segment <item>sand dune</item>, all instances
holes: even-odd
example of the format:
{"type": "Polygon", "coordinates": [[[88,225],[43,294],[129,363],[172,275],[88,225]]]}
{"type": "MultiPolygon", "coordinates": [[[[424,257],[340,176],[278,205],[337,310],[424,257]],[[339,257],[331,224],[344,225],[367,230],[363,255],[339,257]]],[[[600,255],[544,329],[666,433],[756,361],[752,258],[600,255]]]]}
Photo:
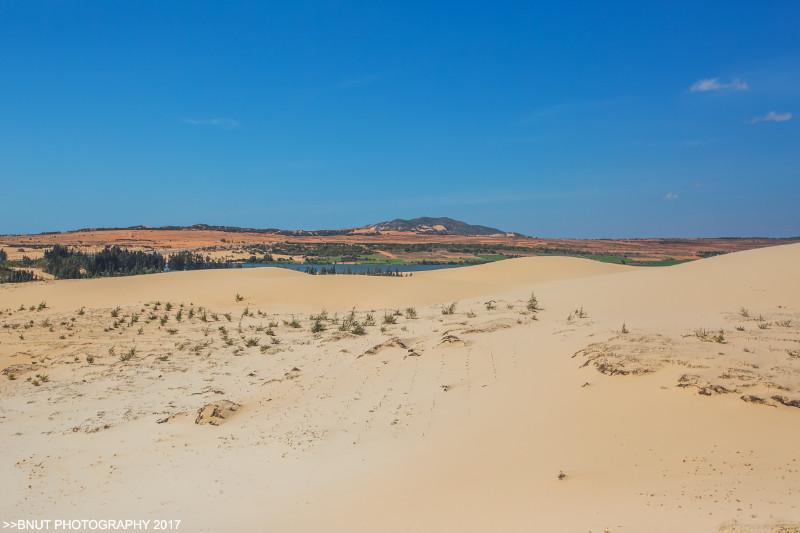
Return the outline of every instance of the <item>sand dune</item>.
{"type": "Polygon", "coordinates": [[[630,268],[568,258],[529,258],[394,279],[353,276],[314,277],[283,270],[210,271],[0,287],[0,367],[7,377],[0,382],[0,473],[8,496],[0,504],[0,515],[97,517],[99,508],[104,514],[183,519],[182,531],[800,531],[800,308],[799,245],[736,253],[667,268],[630,268]],[[363,336],[347,321],[350,317],[365,328],[363,336]],[[457,302],[453,314],[441,313],[449,302],[457,302]],[[539,306],[529,305],[534,290],[539,306]]]}
{"type": "Polygon", "coordinates": [[[491,264],[439,271],[419,272],[410,277],[400,278],[361,276],[312,276],[287,269],[263,268],[177,272],[152,275],[84,280],[65,280],[43,283],[0,287],[4,305],[12,307],[45,301],[54,309],[65,310],[77,309],[83,306],[100,306],[133,305],[155,300],[192,302],[206,306],[231,307],[237,294],[244,296],[247,304],[286,309],[349,309],[353,306],[368,307],[424,305],[525,287],[532,284],[625,271],[627,267],[567,257],[523,258],[491,264]]]}

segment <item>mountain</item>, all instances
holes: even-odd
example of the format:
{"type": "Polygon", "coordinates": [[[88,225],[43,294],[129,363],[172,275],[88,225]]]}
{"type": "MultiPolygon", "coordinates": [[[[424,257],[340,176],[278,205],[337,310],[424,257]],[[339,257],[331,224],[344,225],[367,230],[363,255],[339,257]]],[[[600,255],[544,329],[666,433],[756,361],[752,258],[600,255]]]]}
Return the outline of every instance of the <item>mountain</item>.
{"type": "MultiPolygon", "coordinates": [[[[105,227],[83,228],[65,233],[80,232],[127,230],[203,230],[222,231],[236,233],[262,233],[292,236],[325,236],[371,234],[390,232],[400,232],[429,235],[487,236],[492,235],[523,236],[520,234],[486,226],[469,224],[461,221],[446,217],[420,217],[411,219],[395,219],[355,228],[319,230],[289,230],[273,228],[255,228],[202,224],[196,224],[189,226],[170,225],[153,227],[140,225],[121,228],[111,227],[105,227]]],[[[62,232],[48,232],[57,234],[62,232]]]]}
{"type": "Polygon", "coordinates": [[[355,230],[363,232],[365,230],[375,232],[397,231],[424,234],[459,235],[468,236],[504,235],[509,233],[499,229],[480,225],[470,224],[447,217],[419,217],[411,219],[396,219],[379,223],[355,230]]]}

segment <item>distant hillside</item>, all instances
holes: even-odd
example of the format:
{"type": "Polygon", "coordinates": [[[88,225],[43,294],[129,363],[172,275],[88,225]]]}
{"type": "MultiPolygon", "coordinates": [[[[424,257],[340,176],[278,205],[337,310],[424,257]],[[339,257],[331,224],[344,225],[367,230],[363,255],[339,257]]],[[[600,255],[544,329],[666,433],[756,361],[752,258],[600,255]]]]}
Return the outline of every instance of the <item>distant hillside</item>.
{"type": "Polygon", "coordinates": [[[410,219],[396,219],[357,228],[310,230],[289,230],[274,228],[252,228],[203,224],[195,224],[191,226],[179,226],[171,225],[154,227],[139,225],[121,228],[111,227],[96,227],[64,232],[45,232],[54,234],[102,231],[133,230],[207,230],[237,233],[250,233],[275,234],[289,236],[326,236],[366,234],[396,231],[432,235],[482,236],[499,235],[523,236],[519,234],[481,225],[474,225],[446,217],[421,217],[410,219]]]}
{"type": "Polygon", "coordinates": [[[457,235],[468,236],[479,236],[505,234],[509,233],[499,229],[480,225],[470,224],[446,217],[421,217],[412,219],[396,219],[389,221],[381,222],[359,230],[371,230],[376,232],[399,231],[426,234],[457,235]]]}

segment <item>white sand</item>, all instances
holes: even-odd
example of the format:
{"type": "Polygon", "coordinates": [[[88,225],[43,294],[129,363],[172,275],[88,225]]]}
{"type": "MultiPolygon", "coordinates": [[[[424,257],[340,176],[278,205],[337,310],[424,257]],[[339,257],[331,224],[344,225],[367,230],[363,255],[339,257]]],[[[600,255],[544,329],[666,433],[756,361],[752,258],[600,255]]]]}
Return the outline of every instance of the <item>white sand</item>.
{"type": "Polygon", "coordinates": [[[800,531],[800,410],[790,404],[800,398],[800,246],[793,245],[732,254],[668,268],[629,268],[570,258],[540,257],[392,278],[308,275],[277,269],[207,271],[97,280],[61,281],[0,287],[0,350],[0,367],[17,378],[0,380],[0,472],[5,498],[0,499],[0,518],[181,518],[184,531],[800,531]],[[332,321],[323,332],[311,334],[309,314],[323,308],[339,317],[355,305],[360,322],[371,309],[377,322],[363,337],[340,332],[332,321]],[[412,305],[420,316],[380,328],[385,311],[412,305]],[[532,290],[543,308],[534,315],[525,309],[532,290]],[[221,401],[234,402],[204,410],[202,424],[194,423],[200,407],[221,401]],[[442,315],[440,306],[457,300],[454,315],[442,315]],[[159,323],[167,300],[174,305],[164,326],[159,323]],[[270,344],[269,322],[279,322],[272,329],[281,344],[270,344]],[[286,325],[295,315],[302,329],[286,325]],[[45,300],[46,310],[27,310],[45,300]],[[183,301],[182,321],[174,317],[183,301]]]}

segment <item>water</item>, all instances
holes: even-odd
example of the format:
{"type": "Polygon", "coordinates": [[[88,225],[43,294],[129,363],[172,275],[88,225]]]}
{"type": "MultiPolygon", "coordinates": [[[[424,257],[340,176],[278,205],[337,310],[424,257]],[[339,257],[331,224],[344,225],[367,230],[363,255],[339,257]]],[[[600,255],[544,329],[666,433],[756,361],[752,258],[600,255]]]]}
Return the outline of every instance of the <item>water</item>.
{"type": "Polygon", "coordinates": [[[377,271],[384,272],[417,272],[453,268],[458,268],[464,266],[468,266],[471,264],[361,264],[343,264],[297,263],[286,263],[276,262],[274,263],[242,263],[241,268],[258,268],[262,267],[271,268],[284,268],[304,272],[308,269],[312,268],[318,271],[322,269],[329,269],[335,266],[337,273],[344,273],[348,272],[357,273],[373,273],[377,271]]]}

